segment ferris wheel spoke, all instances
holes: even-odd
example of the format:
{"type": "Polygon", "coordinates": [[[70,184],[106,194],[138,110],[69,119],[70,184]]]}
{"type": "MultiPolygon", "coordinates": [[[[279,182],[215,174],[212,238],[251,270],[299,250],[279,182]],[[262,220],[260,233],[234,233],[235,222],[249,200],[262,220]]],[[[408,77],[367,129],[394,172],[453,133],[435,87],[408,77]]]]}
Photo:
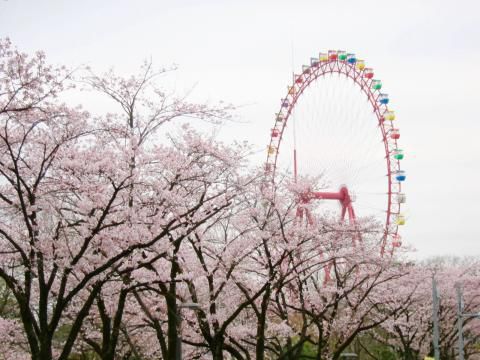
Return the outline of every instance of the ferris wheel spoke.
{"type": "Polygon", "coordinates": [[[387,197],[388,193],[389,192],[380,192],[382,193],[370,192],[361,190],[353,189],[354,195],[355,193],[356,198],[360,199],[363,198],[376,198],[383,199],[387,197]]]}
{"type": "Polygon", "coordinates": [[[382,207],[377,204],[373,204],[368,202],[356,200],[354,204],[355,204],[356,208],[366,208],[374,210],[379,212],[383,212],[385,213],[387,211],[386,206],[382,207]]]}

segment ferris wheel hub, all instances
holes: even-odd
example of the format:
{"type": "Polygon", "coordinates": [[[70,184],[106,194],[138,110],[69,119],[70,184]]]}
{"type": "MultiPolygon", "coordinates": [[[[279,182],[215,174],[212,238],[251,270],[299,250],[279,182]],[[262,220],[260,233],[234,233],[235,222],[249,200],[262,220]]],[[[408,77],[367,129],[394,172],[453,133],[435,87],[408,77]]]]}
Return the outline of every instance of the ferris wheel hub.
{"type": "MultiPolygon", "coordinates": [[[[351,195],[346,185],[342,185],[338,192],[325,192],[313,191],[309,189],[299,194],[298,200],[299,208],[303,209],[303,207],[309,203],[314,200],[338,200],[342,208],[341,217],[341,221],[345,220],[347,213],[350,221],[350,222],[355,223],[355,212],[352,205],[353,200],[351,195]]],[[[303,214],[303,211],[298,214],[303,214]]]]}

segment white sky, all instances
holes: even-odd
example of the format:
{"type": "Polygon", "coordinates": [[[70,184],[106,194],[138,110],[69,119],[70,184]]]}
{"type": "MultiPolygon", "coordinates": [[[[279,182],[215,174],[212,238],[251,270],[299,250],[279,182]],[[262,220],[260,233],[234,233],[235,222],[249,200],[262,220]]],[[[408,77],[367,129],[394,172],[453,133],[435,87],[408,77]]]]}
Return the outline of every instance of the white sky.
{"type": "Polygon", "coordinates": [[[182,91],[196,84],[195,97],[199,99],[224,100],[242,106],[238,113],[244,123],[225,126],[219,136],[226,141],[247,140],[260,149],[265,149],[276,110],[292,74],[292,42],[296,70],[320,51],[339,49],[355,52],[375,69],[376,77],[383,80],[385,92],[390,94],[392,108],[396,110],[398,125],[402,132],[401,146],[407,154],[402,167],[407,170],[408,221],[402,232],[403,237],[417,248],[419,257],[444,254],[480,255],[480,231],[476,223],[480,221],[480,119],[478,114],[480,102],[480,4],[479,0],[327,1],[280,1],[224,0],[130,1],[122,0],[44,1],[0,0],[0,37],[8,36],[23,51],[44,50],[51,62],[74,66],[86,63],[101,72],[112,66],[124,73],[135,72],[142,60],[151,57],[157,66],[179,65],[180,69],[176,76],[177,89],[182,91]]]}

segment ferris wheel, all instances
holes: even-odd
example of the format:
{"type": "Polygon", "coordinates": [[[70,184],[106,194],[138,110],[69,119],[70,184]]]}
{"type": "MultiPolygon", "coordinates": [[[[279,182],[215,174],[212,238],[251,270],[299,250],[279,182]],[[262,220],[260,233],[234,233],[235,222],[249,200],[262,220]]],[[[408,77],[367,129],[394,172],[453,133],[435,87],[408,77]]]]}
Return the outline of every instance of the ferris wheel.
{"type": "Polygon", "coordinates": [[[294,74],[292,83],[287,88],[287,94],[282,100],[271,131],[265,173],[274,186],[280,174],[288,174],[296,184],[306,177],[319,179],[320,184],[317,189],[308,188],[299,193],[296,216],[309,224],[314,223],[313,204],[317,211],[337,219],[355,225],[360,218],[372,218],[381,224],[383,229],[381,249],[382,255],[387,246],[392,249],[401,245],[399,226],[404,225],[406,221],[400,207],[406,200],[406,196],[402,191],[402,184],[406,179],[406,173],[400,166],[405,153],[397,146],[400,135],[394,111],[390,107],[390,97],[382,91],[382,82],[374,77],[373,69],[368,67],[352,53],[331,50],[309,60],[311,65],[303,65],[301,74],[294,74]]]}

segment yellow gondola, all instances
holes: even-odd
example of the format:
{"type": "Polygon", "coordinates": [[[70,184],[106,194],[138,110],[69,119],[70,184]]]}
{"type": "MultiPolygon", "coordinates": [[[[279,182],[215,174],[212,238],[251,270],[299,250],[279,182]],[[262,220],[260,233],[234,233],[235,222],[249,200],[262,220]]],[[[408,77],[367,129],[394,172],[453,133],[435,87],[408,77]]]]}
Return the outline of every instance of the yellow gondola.
{"type": "Polygon", "coordinates": [[[357,60],[356,63],[356,68],[359,70],[364,70],[365,68],[365,61],[363,60],[357,60]]]}
{"type": "Polygon", "coordinates": [[[406,221],[405,216],[401,214],[399,214],[396,219],[396,224],[399,225],[405,225],[406,221]]]}
{"type": "Polygon", "coordinates": [[[396,119],[394,111],[388,110],[390,111],[388,111],[384,114],[384,118],[387,120],[388,120],[392,121],[396,119]]]}

